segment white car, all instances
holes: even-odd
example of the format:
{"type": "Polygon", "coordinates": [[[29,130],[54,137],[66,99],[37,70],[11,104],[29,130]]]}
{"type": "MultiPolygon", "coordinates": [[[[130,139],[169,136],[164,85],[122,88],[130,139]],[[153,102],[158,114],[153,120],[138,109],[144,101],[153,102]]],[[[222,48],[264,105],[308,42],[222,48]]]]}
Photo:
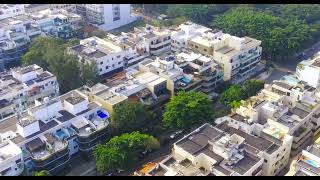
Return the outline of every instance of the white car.
{"type": "Polygon", "coordinates": [[[176,132],[171,135],[170,136],[171,139],[173,139],[178,135],[182,133],[184,131],[178,131],[176,132]]]}

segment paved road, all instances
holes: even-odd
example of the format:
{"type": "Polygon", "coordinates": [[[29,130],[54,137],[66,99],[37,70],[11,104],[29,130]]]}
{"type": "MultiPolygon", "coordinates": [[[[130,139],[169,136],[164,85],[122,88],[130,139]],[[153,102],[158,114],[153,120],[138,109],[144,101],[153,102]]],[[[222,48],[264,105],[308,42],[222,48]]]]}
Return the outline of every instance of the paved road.
{"type": "MultiPolygon", "coordinates": [[[[89,160],[85,160],[84,158],[82,158],[79,154],[71,158],[71,163],[70,163],[72,170],[65,176],[85,176],[89,174],[89,175],[95,172],[95,162],[93,158],[89,160]]],[[[92,174],[95,175],[97,174],[92,174]]]]}
{"type": "Polygon", "coordinates": [[[320,41],[316,43],[309,48],[303,51],[305,54],[302,58],[298,59],[299,58],[294,58],[289,60],[289,64],[288,62],[284,64],[276,64],[277,66],[283,68],[281,69],[287,72],[290,71],[295,72],[297,64],[303,60],[307,59],[311,57],[316,53],[320,51],[320,41]]]}

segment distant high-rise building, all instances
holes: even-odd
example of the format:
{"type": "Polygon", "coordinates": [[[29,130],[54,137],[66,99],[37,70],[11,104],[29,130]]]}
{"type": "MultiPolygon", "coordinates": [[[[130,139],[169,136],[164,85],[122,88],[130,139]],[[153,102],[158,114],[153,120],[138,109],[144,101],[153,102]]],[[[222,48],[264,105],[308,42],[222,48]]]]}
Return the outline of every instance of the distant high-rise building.
{"type": "Polygon", "coordinates": [[[136,20],[135,16],[131,15],[131,5],[129,4],[82,4],[77,7],[77,10],[82,12],[80,13],[85,15],[88,21],[93,24],[98,26],[102,29],[107,30],[111,30],[122,26],[130,23],[136,20]],[[84,12],[85,9],[85,13],[84,12]]]}

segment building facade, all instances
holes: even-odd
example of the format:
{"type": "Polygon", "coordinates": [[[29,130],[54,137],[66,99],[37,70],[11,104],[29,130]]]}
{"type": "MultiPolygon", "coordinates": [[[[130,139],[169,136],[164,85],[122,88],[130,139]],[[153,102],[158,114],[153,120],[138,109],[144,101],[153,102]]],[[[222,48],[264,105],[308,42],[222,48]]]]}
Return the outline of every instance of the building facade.
{"type": "Polygon", "coordinates": [[[36,65],[32,65],[25,67],[21,67],[12,69],[9,71],[2,72],[0,75],[0,103],[0,120],[6,117],[22,111],[33,105],[35,100],[40,98],[51,97],[55,97],[59,95],[59,85],[55,76],[49,72],[44,70],[40,67],[36,65]]]}
{"type": "Polygon", "coordinates": [[[77,8],[79,12],[80,11],[83,12],[85,7],[85,16],[88,21],[89,22],[94,25],[104,30],[111,30],[123,26],[132,22],[136,20],[136,16],[135,18],[131,13],[131,5],[129,4],[86,4],[81,6],[81,5],[77,8]]]}

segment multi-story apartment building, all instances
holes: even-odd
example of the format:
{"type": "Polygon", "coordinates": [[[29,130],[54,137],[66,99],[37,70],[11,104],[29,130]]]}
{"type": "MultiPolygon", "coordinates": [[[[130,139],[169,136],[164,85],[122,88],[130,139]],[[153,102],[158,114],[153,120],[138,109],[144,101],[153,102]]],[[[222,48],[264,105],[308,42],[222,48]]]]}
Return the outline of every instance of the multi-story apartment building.
{"type": "Polygon", "coordinates": [[[198,24],[193,23],[188,21],[180,25],[179,26],[179,27],[171,32],[171,50],[176,52],[180,52],[187,48],[188,47],[189,39],[190,39],[198,35],[200,35],[204,33],[212,31],[212,29],[208,28],[198,24]]]}
{"type": "Polygon", "coordinates": [[[34,104],[34,100],[41,98],[48,97],[56,97],[59,93],[59,86],[56,77],[48,71],[45,71],[40,67],[36,65],[31,65],[26,67],[20,67],[12,69],[9,71],[2,72],[0,75],[0,120],[12,114],[23,110],[34,104]]]}
{"type": "Polygon", "coordinates": [[[149,44],[143,39],[142,39],[134,33],[131,32],[127,33],[122,32],[120,36],[116,36],[111,34],[108,34],[108,39],[109,39],[119,45],[126,53],[124,60],[125,67],[131,66],[136,64],[142,61],[142,60],[150,55],[150,51],[149,44]]]}
{"type": "Polygon", "coordinates": [[[17,176],[21,174],[23,170],[23,159],[22,150],[15,144],[11,141],[10,140],[4,141],[3,142],[1,138],[0,141],[0,176],[17,176]]]}
{"type": "Polygon", "coordinates": [[[226,124],[231,128],[243,132],[243,134],[249,134],[274,143],[275,144],[265,151],[260,155],[264,158],[263,170],[263,174],[268,176],[275,175],[286,167],[290,159],[290,152],[292,145],[293,137],[291,136],[285,131],[270,123],[265,121],[264,122],[260,121],[265,114],[263,114],[263,107],[267,104],[263,101],[255,100],[251,100],[252,105],[248,106],[249,107],[243,106],[237,110],[237,112],[225,117],[219,118],[215,121],[219,127],[227,127],[226,124]]]}
{"type": "MultiPolygon", "coordinates": [[[[283,132],[288,134],[293,137],[293,140],[291,150],[291,156],[294,156],[311,143],[313,136],[319,132],[319,94],[316,89],[298,80],[294,82],[294,78],[285,77],[278,81],[274,81],[271,85],[266,84],[264,89],[255,98],[262,100],[253,109],[252,106],[249,108],[241,106],[236,112],[250,119],[251,123],[257,122],[256,118],[258,117],[259,124],[263,125],[264,128],[272,125],[283,132]]],[[[253,132],[247,126],[246,131],[253,132]]],[[[252,103],[250,99],[248,104],[252,103]]]]}
{"type": "Polygon", "coordinates": [[[147,71],[155,73],[167,79],[168,83],[168,88],[172,94],[181,90],[190,91],[202,91],[206,93],[212,92],[218,84],[220,84],[223,80],[223,74],[222,70],[219,65],[215,63],[212,59],[196,53],[190,52],[181,52],[181,53],[169,55],[162,58],[158,57],[154,60],[150,59],[145,60],[139,64],[139,69],[142,71],[147,71]]]}
{"type": "Polygon", "coordinates": [[[0,5],[0,20],[12,17],[19,15],[25,14],[25,9],[23,4],[4,4],[0,5]]]}
{"type": "Polygon", "coordinates": [[[171,31],[168,29],[159,27],[155,27],[147,24],[145,27],[135,28],[134,27],[134,31],[132,33],[136,34],[139,38],[141,38],[146,42],[148,43],[151,56],[152,55],[157,55],[170,51],[171,47],[171,31]]]}
{"type": "Polygon", "coordinates": [[[82,20],[80,16],[73,13],[68,12],[64,10],[53,10],[47,9],[42,11],[38,11],[32,14],[25,14],[17,15],[13,17],[9,17],[5,19],[0,20],[0,71],[7,67],[11,67],[16,65],[20,62],[21,57],[27,50],[29,46],[31,41],[36,37],[40,35],[48,35],[65,39],[69,39],[73,37],[81,37],[82,33],[82,28],[80,24],[82,20]]]}
{"type": "Polygon", "coordinates": [[[160,103],[167,101],[171,97],[167,88],[167,80],[159,75],[149,72],[145,72],[137,70],[138,69],[129,68],[123,73],[119,73],[112,77],[108,79],[105,85],[110,87],[109,91],[116,94],[121,95],[127,96],[129,101],[135,101],[140,102],[147,106],[147,108],[151,108],[155,107],[160,103]]]}
{"type": "Polygon", "coordinates": [[[188,40],[188,48],[205,55],[213,56],[214,60],[222,66],[224,70],[224,80],[227,81],[231,80],[237,82],[237,81],[245,79],[253,73],[255,69],[261,58],[261,54],[262,50],[261,46],[261,41],[248,37],[243,37],[241,38],[227,34],[223,33],[218,30],[212,30],[208,31],[205,31],[199,35],[194,36],[188,40]]]}
{"type": "Polygon", "coordinates": [[[81,16],[71,12],[69,12],[63,9],[46,9],[44,10],[35,12],[35,13],[30,14],[30,18],[32,19],[33,23],[37,25],[41,30],[41,31],[47,35],[58,37],[64,39],[69,39],[73,37],[81,37],[82,33],[82,28],[81,24],[82,20],[81,16]]]}
{"type": "Polygon", "coordinates": [[[101,39],[97,37],[92,37],[80,41],[80,44],[70,48],[69,52],[75,55],[77,55],[82,63],[88,63],[90,64],[95,63],[97,67],[99,75],[110,75],[116,72],[123,70],[124,64],[124,57],[126,56],[126,52],[119,46],[115,43],[109,40],[105,39],[101,39]]]}
{"type": "Polygon", "coordinates": [[[106,30],[110,30],[123,26],[132,22],[136,20],[136,17],[131,14],[131,5],[129,4],[86,4],[84,5],[79,5],[77,9],[83,14],[85,7],[85,16],[88,21],[94,25],[95,25],[102,29],[106,30]]]}
{"type": "Polygon", "coordinates": [[[24,8],[26,13],[33,13],[47,9],[64,9],[68,11],[69,12],[76,12],[76,4],[25,4],[24,8]]]}
{"type": "Polygon", "coordinates": [[[35,25],[32,22],[26,15],[18,15],[16,16],[0,20],[0,71],[6,67],[10,67],[16,65],[20,61],[20,57],[25,53],[32,39],[37,36],[41,34],[41,30],[35,25]]]}
{"type": "MultiPolygon", "coordinates": [[[[230,126],[226,123],[222,123],[214,127],[208,124],[203,125],[191,133],[174,143],[171,155],[159,163],[156,167],[151,169],[144,175],[159,176],[175,176],[179,175],[200,176],[208,175],[219,176],[249,176],[274,175],[275,171],[271,167],[275,162],[278,166],[277,159],[272,156],[276,156],[285,148],[286,144],[279,143],[260,137],[251,135],[230,126]]],[[[290,137],[288,136],[286,140],[290,143],[290,137]]]]}
{"type": "Polygon", "coordinates": [[[114,110],[114,109],[122,103],[128,101],[128,97],[122,94],[121,94],[111,91],[110,87],[100,83],[99,83],[91,87],[84,86],[78,90],[88,96],[89,100],[95,101],[96,102],[102,105],[103,108],[107,110],[111,115],[114,110]]]}
{"type": "Polygon", "coordinates": [[[301,61],[297,66],[296,71],[296,75],[299,80],[307,82],[310,86],[317,88],[319,87],[320,83],[320,52],[318,52],[311,58],[307,60],[301,61]]]}
{"type": "Polygon", "coordinates": [[[320,174],[320,168],[319,170],[320,164],[320,138],[318,138],[313,145],[312,145],[308,147],[304,150],[302,152],[298,157],[297,160],[294,160],[290,168],[290,171],[285,175],[288,176],[319,176],[320,174]]]}
{"type": "MultiPolygon", "coordinates": [[[[6,157],[5,164],[11,164],[12,167],[16,166],[21,167],[20,163],[24,164],[28,174],[34,171],[47,170],[52,174],[56,174],[67,166],[71,156],[79,152],[90,155],[92,150],[98,143],[105,142],[110,137],[110,132],[108,119],[109,115],[107,111],[102,108],[97,103],[89,101],[87,96],[76,90],[75,90],[56,98],[52,99],[45,98],[42,102],[36,100],[36,106],[30,108],[19,115],[7,118],[0,122],[0,135],[2,142],[7,142],[16,148],[17,145],[21,150],[22,154],[19,150],[13,151],[19,156],[23,155],[23,159],[12,158],[6,157]]],[[[20,174],[17,172],[9,172],[16,169],[6,169],[1,172],[6,174],[11,173],[20,174]]],[[[8,166],[0,167],[0,169],[8,168],[8,166]]],[[[0,152],[3,150],[1,146],[0,152]]],[[[2,158],[0,163],[2,166],[2,158]]]]}

